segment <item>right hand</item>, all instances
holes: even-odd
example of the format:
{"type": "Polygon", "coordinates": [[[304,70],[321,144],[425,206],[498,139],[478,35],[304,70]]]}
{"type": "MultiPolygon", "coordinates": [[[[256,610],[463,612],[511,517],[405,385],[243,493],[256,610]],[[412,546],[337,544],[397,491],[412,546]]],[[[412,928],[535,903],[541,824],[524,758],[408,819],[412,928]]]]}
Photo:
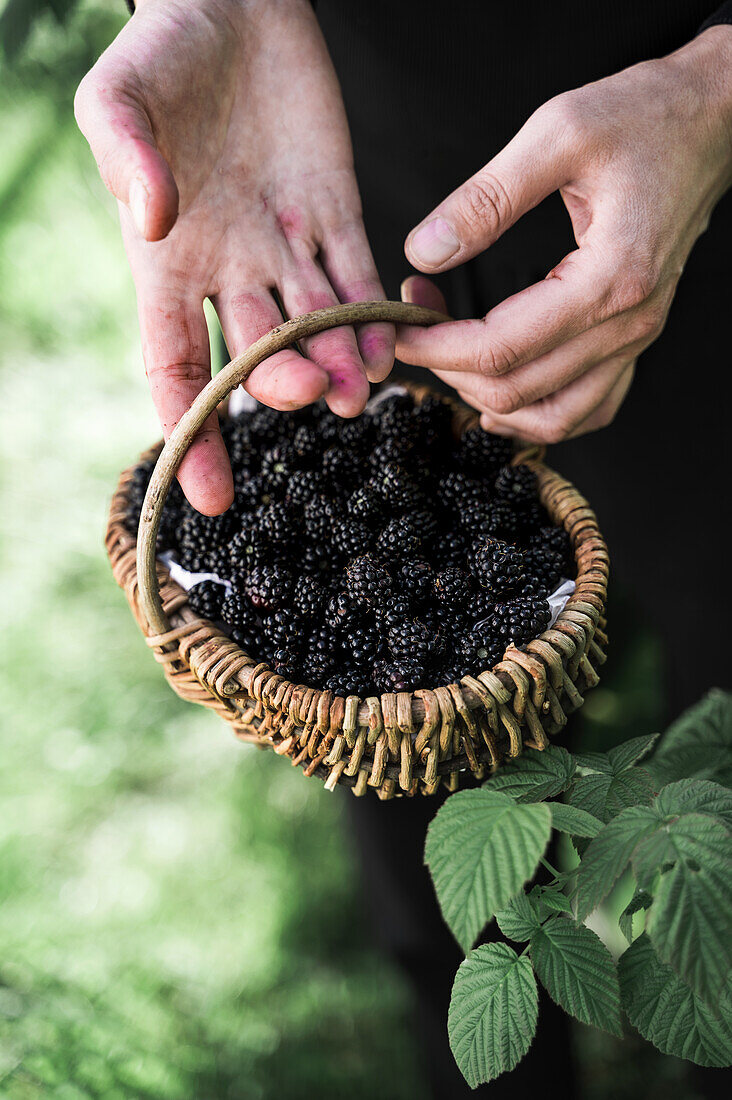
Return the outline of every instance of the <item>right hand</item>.
{"type": "MultiPolygon", "coordinates": [[[[207,295],[214,302],[231,355],[238,355],[282,319],[275,291],[288,317],[342,302],[384,298],[363,226],[349,134],[338,82],[308,0],[141,0],[137,12],[79,86],[75,106],[77,120],[92,149],[105,184],[119,201],[123,236],[136,287],[144,357],[152,394],[166,438],[210,376],[209,343],[202,302],[207,295]]],[[[290,349],[271,357],[251,374],[246,389],[264,403],[283,410],[304,406],[324,396],[331,410],[346,417],[360,413],[368,396],[368,382],[385,378],[393,363],[394,331],[388,324],[330,330],[303,342],[303,356],[290,349]]],[[[233,485],[225,447],[213,413],[183,460],[178,476],[186,496],[203,514],[219,514],[233,502],[233,485]]]]}

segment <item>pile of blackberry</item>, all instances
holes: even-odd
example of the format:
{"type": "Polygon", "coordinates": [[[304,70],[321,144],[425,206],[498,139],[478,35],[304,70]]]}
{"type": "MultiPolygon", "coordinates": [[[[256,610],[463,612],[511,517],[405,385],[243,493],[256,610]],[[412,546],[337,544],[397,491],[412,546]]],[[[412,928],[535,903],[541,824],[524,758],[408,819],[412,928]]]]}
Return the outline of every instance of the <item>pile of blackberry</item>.
{"type": "MultiPolygon", "coordinates": [[[[378,400],[359,418],[342,421],[321,404],[292,414],[259,406],[224,422],[223,433],[234,473],[236,501],[224,515],[212,518],[197,514],[176,486],[166,503],[158,544],[188,571],[213,573],[222,583],[203,581],[189,590],[190,605],[203,616],[222,625],[244,650],[288,679],[342,694],[368,695],[449,684],[495,665],[510,642],[520,646],[542,632],[551,620],[547,597],[564,577],[574,577],[573,557],[566,533],[553,525],[538,499],[535,474],[526,466],[511,466],[512,444],[475,427],[455,439],[451,404],[435,395],[416,403],[410,395],[391,392],[378,400]]],[[[138,466],[128,489],[128,528],[135,533],[152,464],[138,466]]]]}

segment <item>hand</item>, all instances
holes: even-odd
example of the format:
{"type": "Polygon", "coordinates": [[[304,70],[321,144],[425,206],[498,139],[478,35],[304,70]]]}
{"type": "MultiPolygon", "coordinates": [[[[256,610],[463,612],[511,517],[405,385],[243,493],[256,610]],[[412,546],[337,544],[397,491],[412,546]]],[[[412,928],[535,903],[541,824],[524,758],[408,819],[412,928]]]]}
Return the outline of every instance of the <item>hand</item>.
{"type": "MultiPolygon", "coordinates": [[[[123,235],[137,291],[144,358],[152,392],[166,438],[210,376],[209,343],[202,302],[209,295],[217,311],[230,352],[236,356],[283,319],[273,293],[289,317],[340,302],[384,298],[363,227],[349,135],[338,83],[308,0],[143,0],[132,19],[82,82],[75,101],[78,122],[90,144],[107,187],[119,200],[123,235]]],[[[359,413],[368,395],[368,379],[381,380],[392,368],[393,326],[373,324],[361,328],[332,330],[304,341],[303,356],[290,349],[272,357],[252,374],[246,388],[261,401],[283,410],[303,406],[324,396],[332,410],[345,417],[359,413]]],[[[231,472],[215,415],[207,423],[181,465],[178,477],[189,500],[206,515],[223,512],[233,500],[231,472]]]]}
{"type": "MultiPolygon", "coordinates": [[[[399,329],[396,355],[406,362],[430,368],[482,413],[481,424],[490,431],[540,442],[554,442],[605,426],[612,420],[630,385],[637,357],[661,332],[686,259],[732,176],[732,27],[711,27],[689,45],[662,60],[640,64],[611,77],[556,97],[537,110],[515,137],[491,162],[440,204],[406,239],[406,257],[422,272],[443,272],[477,255],[552,191],[559,189],[570,216],[578,246],[544,280],[503,301],[480,320],[459,321],[424,330],[399,329]]],[[[442,295],[430,281],[414,275],[403,286],[404,298],[444,310],[442,295]]]]}

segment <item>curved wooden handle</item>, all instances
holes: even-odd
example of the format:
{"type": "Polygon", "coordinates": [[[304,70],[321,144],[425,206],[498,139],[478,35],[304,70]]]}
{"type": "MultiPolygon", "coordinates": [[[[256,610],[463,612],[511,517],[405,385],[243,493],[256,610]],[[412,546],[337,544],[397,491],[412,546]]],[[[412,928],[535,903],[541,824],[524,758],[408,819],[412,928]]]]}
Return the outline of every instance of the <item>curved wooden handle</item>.
{"type": "Polygon", "coordinates": [[[209,382],[177,424],[161,452],[152,475],[143,504],[137,538],[137,573],[139,588],[139,606],[153,634],[164,634],[171,628],[160,599],[156,568],[156,541],[165,499],[183,457],[206,419],[229,393],[248,378],[252,371],[267,358],[300,340],[331,328],[377,321],[423,326],[450,321],[449,317],[427,308],[400,302],[377,301],[339,305],[319,310],[284,322],[259,339],[243,354],[234,359],[209,382]]]}

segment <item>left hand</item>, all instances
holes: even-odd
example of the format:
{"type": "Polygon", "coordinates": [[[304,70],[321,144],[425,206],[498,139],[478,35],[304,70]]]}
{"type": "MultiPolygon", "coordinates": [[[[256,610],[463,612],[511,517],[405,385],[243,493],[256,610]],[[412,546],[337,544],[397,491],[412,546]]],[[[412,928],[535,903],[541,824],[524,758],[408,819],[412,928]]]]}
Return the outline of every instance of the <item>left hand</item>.
{"type": "MultiPolygon", "coordinates": [[[[638,355],[660,335],[686,259],[732,178],[732,27],[716,25],[667,58],[642,63],[613,76],[556,97],[537,110],[510,143],[493,160],[442,202],[407,238],[405,249],[408,260],[422,272],[442,273],[474,257],[550,193],[558,188],[570,216],[578,246],[541,281],[500,303],[482,319],[452,322],[428,329],[400,328],[396,350],[400,360],[432,369],[482,413],[481,424],[489,430],[535,442],[555,442],[605,426],[612,421],[629,388],[638,355]]],[[[412,275],[402,287],[403,298],[445,311],[443,296],[429,280],[412,275]]]]}

